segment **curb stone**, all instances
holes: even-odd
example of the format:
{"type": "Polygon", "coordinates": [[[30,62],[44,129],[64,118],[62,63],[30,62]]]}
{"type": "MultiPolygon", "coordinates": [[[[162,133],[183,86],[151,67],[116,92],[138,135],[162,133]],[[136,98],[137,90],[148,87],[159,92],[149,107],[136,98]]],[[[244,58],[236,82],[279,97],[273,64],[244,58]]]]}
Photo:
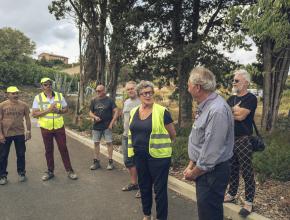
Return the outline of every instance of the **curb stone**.
{"type": "MultiPolygon", "coordinates": [[[[188,199],[192,200],[196,203],[196,191],[194,186],[184,182],[172,176],[169,176],[168,183],[169,188],[174,191],[180,194],[188,199]]],[[[246,218],[244,218],[240,217],[238,213],[240,209],[240,206],[234,204],[226,203],[228,204],[224,204],[224,215],[227,220],[270,220],[270,219],[258,214],[254,212],[246,218]]],[[[71,137],[76,140],[77,140],[82,143],[88,147],[93,149],[94,144],[92,140],[88,138],[82,136],[78,134],[72,130],[66,128],[66,133],[71,137]]],[[[120,153],[115,151],[113,155],[113,159],[117,162],[121,164],[123,164],[123,155],[120,153]]],[[[103,154],[107,156],[107,150],[105,146],[101,145],[100,146],[100,152],[103,154]]]]}

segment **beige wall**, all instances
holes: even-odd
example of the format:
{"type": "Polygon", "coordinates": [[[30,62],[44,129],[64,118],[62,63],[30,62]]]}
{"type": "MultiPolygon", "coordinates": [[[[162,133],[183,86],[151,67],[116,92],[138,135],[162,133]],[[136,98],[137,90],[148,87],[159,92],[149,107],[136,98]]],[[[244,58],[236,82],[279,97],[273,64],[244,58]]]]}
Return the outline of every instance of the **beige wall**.
{"type": "Polygon", "coordinates": [[[60,56],[48,54],[40,54],[38,57],[39,60],[44,59],[47,61],[56,60],[61,60],[64,64],[68,64],[68,58],[60,56]]]}

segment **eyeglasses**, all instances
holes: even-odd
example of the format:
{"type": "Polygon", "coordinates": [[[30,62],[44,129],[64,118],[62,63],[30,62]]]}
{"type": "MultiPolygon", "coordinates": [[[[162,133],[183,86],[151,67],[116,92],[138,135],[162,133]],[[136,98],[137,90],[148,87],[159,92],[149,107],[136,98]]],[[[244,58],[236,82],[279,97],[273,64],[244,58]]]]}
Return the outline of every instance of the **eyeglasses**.
{"type": "Polygon", "coordinates": [[[44,83],[45,84],[41,84],[45,87],[47,87],[53,85],[49,83],[48,84],[44,83]]]}
{"type": "Polygon", "coordinates": [[[234,83],[239,83],[241,81],[236,79],[235,79],[231,82],[234,83]]]}
{"type": "Polygon", "coordinates": [[[142,95],[144,97],[149,97],[153,96],[154,92],[152,91],[148,91],[150,92],[144,92],[139,94],[142,95]]]}
{"type": "Polygon", "coordinates": [[[97,93],[99,93],[103,91],[104,90],[96,90],[97,93]]]}

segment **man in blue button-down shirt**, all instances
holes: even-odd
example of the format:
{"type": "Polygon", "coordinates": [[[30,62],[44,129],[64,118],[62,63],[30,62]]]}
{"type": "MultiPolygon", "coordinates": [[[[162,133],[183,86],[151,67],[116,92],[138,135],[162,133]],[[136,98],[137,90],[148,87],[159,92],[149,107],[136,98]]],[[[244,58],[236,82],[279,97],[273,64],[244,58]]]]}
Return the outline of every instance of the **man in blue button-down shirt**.
{"type": "Polygon", "coordinates": [[[184,178],[196,181],[196,187],[198,214],[200,220],[223,220],[223,201],[225,192],[228,182],[230,173],[228,160],[233,156],[234,136],[234,122],[232,112],[225,100],[215,92],[216,88],[216,84],[215,77],[211,71],[203,67],[197,67],[191,71],[188,83],[188,90],[198,105],[197,112],[188,143],[188,152],[190,160],[188,167],[184,170],[184,178]]]}

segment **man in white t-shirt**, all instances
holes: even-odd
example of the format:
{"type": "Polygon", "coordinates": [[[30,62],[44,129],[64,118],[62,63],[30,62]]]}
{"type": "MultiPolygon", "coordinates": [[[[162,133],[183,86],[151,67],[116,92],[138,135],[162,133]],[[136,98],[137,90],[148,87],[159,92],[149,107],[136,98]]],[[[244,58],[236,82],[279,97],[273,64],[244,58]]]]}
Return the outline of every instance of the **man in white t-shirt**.
{"type": "Polygon", "coordinates": [[[32,110],[32,116],[38,119],[38,123],[40,128],[45,148],[45,155],[47,163],[47,170],[43,176],[42,175],[42,180],[45,181],[52,179],[54,176],[54,145],[53,139],[56,140],[61,157],[68,176],[70,179],[75,180],[78,178],[73,169],[71,163],[67,146],[66,141],[66,135],[64,125],[64,121],[62,115],[68,111],[68,107],[66,102],[62,94],[52,90],[52,83],[53,81],[49,78],[46,77],[41,79],[41,84],[42,92],[35,96],[33,103],[32,110]]]}
{"type": "Polygon", "coordinates": [[[129,125],[130,111],[135,107],[141,104],[141,103],[137,95],[136,88],[136,82],[132,81],[130,81],[126,83],[126,91],[129,97],[124,103],[123,110],[123,119],[124,129],[122,141],[123,155],[124,163],[129,172],[130,178],[130,183],[122,188],[122,191],[125,191],[138,190],[136,194],[136,198],[140,198],[140,193],[137,181],[137,171],[135,166],[134,159],[133,157],[128,158],[128,135],[129,125]]]}

